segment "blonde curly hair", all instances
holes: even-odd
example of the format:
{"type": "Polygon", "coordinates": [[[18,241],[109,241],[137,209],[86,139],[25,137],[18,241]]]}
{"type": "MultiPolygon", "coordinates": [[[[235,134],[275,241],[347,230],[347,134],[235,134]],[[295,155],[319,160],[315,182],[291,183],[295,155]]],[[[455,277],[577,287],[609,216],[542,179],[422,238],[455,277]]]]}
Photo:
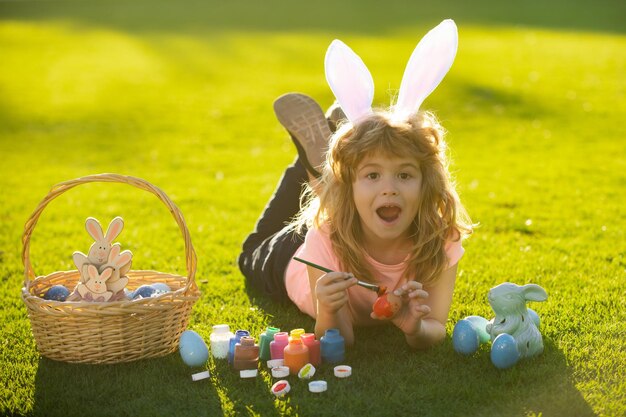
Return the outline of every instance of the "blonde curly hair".
{"type": "Polygon", "coordinates": [[[426,285],[434,283],[448,264],[445,247],[447,241],[462,239],[472,233],[472,224],[457,194],[448,169],[449,162],[444,136],[444,130],[432,113],[420,112],[403,122],[392,121],[390,112],[378,111],[354,124],[345,124],[333,135],[320,180],[314,191],[309,189],[304,201],[304,206],[297,221],[310,227],[325,227],[329,232],[333,248],[345,271],[351,272],[362,281],[377,282],[364,257],[363,231],[353,196],[353,187],[357,167],[365,157],[374,155],[414,157],[418,163],[422,174],[422,189],[417,214],[411,226],[412,249],[409,257],[406,278],[412,277],[426,285]]]}

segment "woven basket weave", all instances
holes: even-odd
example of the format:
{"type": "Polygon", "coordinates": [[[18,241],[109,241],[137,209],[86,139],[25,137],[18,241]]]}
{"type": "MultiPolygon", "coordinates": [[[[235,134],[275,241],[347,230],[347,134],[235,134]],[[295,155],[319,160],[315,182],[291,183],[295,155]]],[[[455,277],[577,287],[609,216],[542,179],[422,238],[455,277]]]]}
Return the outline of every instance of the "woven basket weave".
{"type": "Polygon", "coordinates": [[[118,363],[163,356],[177,350],[178,339],[187,326],[193,305],[200,295],[195,281],[196,257],[187,226],[180,211],[162,190],[139,178],[114,174],[100,174],[80,178],[57,184],[40,203],[26,223],[22,239],[23,245],[22,259],[25,269],[24,286],[22,290],[22,298],[27,308],[33,334],[40,354],[54,360],[77,363],[118,363]],[[51,201],[68,190],[80,185],[94,182],[111,182],[127,184],[152,193],[166,205],[181,230],[185,245],[187,277],[149,270],[131,270],[128,274],[130,290],[141,285],[159,282],[166,283],[173,291],[155,297],[136,300],[127,300],[101,303],[95,302],[61,302],[42,299],[43,294],[54,285],[60,284],[72,290],[81,276],[77,270],[56,272],[43,276],[35,276],[30,260],[30,239],[41,213],[51,201]]]}

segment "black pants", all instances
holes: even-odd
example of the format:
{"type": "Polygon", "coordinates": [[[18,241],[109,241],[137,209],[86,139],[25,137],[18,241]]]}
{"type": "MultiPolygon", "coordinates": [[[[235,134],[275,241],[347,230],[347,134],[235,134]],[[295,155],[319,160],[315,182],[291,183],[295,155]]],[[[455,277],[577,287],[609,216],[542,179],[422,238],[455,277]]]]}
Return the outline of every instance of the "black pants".
{"type": "Polygon", "coordinates": [[[298,212],[300,208],[300,196],[304,185],[308,180],[307,173],[300,160],[296,161],[286,169],[274,193],[257,222],[255,229],[246,239],[242,247],[242,251],[238,259],[239,268],[250,285],[259,291],[277,301],[285,302],[289,300],[285,287],[284,279],[286,269],[292,257],[304,241],[305,229],[299,233],[286,225],[298,212]]]}

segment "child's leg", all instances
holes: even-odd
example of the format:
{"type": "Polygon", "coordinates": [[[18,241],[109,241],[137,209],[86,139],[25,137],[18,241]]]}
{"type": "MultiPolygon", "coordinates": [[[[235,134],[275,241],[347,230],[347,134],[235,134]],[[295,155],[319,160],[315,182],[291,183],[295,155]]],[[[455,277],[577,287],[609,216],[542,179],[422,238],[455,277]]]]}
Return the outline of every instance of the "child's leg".
{"type": "Polygon", "coordinates": [[[290,93],[279,97],[273,105],[278,119],[288,131],[298,151],[299,157],[284,173],[275,192],[258,221],[254,231],[249,235],[244,244],[238,260],[240,268],[248,283],[262,292],[279,301],[288,301],[284,283],[284,274],[293,255],[304,241],[305,229],[300,232],[285,226],[300,210],[300,196],[305,183],[315,180],[320,174],[317,170],[324,160],[331,131],[336,125],[338,120],[346,117],[336,105],[331,108],[327,119],[318,104],[311,98],[299,93],[290,93]]]}
{"type": "Polygon", "coordinates": [[[300,206],[300,197],[303,186],[309,179],[307,172],[298,158],[294,163],[286,169],[274,193],[257,222],[255,229],[247,238],[243,244],[242,251],[238,260],[239,266],[248,283],[260,291],[276,300],[283,301],[288,300],[284,282],[284,273],[291,258],[304,241],[304,233],[299,233],[292,229],[284,226],[298,213],[300,206]]]}

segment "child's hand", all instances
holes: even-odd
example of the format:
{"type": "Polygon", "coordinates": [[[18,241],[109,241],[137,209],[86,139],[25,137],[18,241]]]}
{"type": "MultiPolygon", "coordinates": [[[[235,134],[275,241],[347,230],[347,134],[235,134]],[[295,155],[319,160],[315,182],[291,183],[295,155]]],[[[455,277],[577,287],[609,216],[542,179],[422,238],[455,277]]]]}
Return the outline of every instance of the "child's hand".
{"type": "Polygon", "coordinates": [[[429,295],[423,288],[421,283],[415,281],[411,281],[404,284],[399,288],[394,290],[394,294],[403,297],[403,306],[401,310],[392,320],[395,325],[402,330],[405,335],[412,335],[418,333],[420,330],[422,318],[429,314],[431,310],[429,306],[422,303],[429,295]]]}
{"type": "Polygon", "coordinates": [[[352,274],[341,272],[331,272],[323,275],[316,281],[315,292],[318,304],[318,309],[321,308],[330,313],[335,313],[348,302],[348,296],[346,289],[356,284],[357,280],[352,274]]]}

